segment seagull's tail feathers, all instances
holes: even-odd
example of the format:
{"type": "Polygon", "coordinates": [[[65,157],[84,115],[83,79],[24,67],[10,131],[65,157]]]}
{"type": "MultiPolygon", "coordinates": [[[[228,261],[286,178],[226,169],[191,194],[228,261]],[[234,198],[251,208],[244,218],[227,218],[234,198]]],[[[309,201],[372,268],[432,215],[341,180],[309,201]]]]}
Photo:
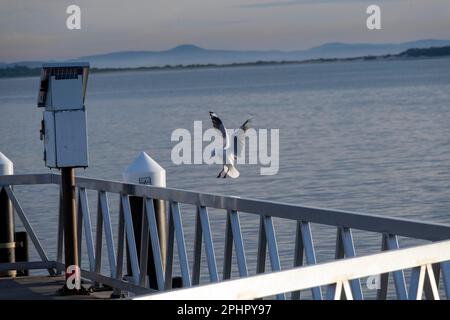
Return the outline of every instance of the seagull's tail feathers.
{"type": "Polygon", "coordinates": [[[232,178],[238,178],[240,174],[239,172],[234,166],[230,165],[224,165],[224,171],[227,175],[228,176],[232,178]]]}

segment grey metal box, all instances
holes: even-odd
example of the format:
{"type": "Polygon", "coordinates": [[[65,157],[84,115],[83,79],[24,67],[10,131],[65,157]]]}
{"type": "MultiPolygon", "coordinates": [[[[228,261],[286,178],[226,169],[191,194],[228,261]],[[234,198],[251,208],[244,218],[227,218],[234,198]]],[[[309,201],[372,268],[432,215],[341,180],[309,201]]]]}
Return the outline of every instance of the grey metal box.
{"type": "Polygon", "coordinates": [[[49,89],[49,95],[47,99],[46,106],[46,110],[50,111],[52,110],[56,111],[69,110],[76,110],[84,108],[83,103],[82,76],[79,74],[77,78],[69,79],[59,79],[54,76],[50,76],[49,89]]]}
{"type": "Polygon", "coordinates": [[[76,167],[88,167],[88,155],[87,132],[86,116],[84,103],[89,69],[89,63],[83,62],[70,62],[68,63],[49,63],[43,64],[43,68],[41,74],[40,85],[38,97],[38,107],[45,108],[41,130],[41,138],[43,135],[45,147],[44,156],[47,167],[53,168],[76,167]]]}
{"type": "Polygon", "coordinates": [[[77,110],[75,111],[62,111],[56,112],[48,111],[44,111],[45,143],[45,155],[46,165],[51,168],[74,167],[88,167],[88,152],[87,135],[86,114],[84,110],[77,110]]]}

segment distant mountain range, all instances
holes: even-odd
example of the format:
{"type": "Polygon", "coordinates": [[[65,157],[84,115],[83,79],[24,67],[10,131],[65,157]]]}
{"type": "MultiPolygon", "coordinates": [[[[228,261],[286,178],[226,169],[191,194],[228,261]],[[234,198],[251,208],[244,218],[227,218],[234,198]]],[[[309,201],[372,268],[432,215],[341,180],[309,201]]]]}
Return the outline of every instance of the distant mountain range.
{"type": "MultiPolygon", "coordinates": [[[[68,61],[90,61],[91,67],[102,68],[130,68],[173,65],[219,64],[245,63],[259,61],[297,61],[324,58],[346,58],[368,56],[375,56],[391,54],[397,54],[406,50],[414,48],[418,48],[441,47],[450,45],[450,40],[437,40],[429,39],[395,44],[391,43],[381,44],[370,44],[360,43],[356,44],[340,43],[329,43],[316,47],[305,50],[289,51],[269,50],[271,51],[249,51],[205,49],[194,45],[181,45],[171,49],[163,51],[130,51],[116,52],[86,56],[68,61]]],[[[13,63],[0,63],[0,68],[19,66],[25,66],[31,68],[40,67],[43,61],[22,61],[13,63]]]]}

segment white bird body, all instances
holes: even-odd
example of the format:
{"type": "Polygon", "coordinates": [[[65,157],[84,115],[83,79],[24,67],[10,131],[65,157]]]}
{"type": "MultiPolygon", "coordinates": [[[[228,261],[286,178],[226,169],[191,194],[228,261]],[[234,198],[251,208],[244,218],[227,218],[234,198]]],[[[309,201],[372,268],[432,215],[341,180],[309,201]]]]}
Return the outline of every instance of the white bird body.
{"type": "MultiPolygon", "coordinates": [[[[245,140],[245,136],[246,132],[250,126],[250,119],[244,122],[244,123],[239,129],[235,130],[231,136],[232,143],[230,143],[230,138],[228,134],[227,130],[218,116],[213,112],[209,112],[213,123],[213,127],[221,132],[223,139],[223,146],[222,159],[224,164],[222,170],[217,177],[218,179],[224,172],[223,178],[226,178],[228,176],[232,178],[238,178],[240,174],[235,166],[237,158],[242,156],[242,151],[244,150],[245,140]],[[233,150],[229,149],[233,146],[233,150]]],[[[212,152],[212,156],[216,156],[214,149],[212,152]]],[[[221,155],[216,155],[219,157],[221,155]]]]}

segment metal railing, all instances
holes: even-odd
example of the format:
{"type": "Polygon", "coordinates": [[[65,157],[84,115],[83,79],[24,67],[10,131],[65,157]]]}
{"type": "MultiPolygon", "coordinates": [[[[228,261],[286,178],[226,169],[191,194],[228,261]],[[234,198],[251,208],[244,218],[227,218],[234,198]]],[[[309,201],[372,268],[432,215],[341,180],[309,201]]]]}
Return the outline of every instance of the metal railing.
{"type": "MultiPolygon", "coordinates": [[[[383,251],[399,249],[398,236],[431,241],[450,240],[450,225],[417,221],[376,215],[308,207],[298,205],[218,195],[81,177],[76,177],[76,184],[78,191],[78,242],[82,241],[83,230],[90,270],[81,270],[81,276],[97,283],[106,284],[120,290],[141,294],[155,291],[148,288],[145,279],[147,267],[147,253],[150,245],[152,249],[158,290],[170,290],[172,285],[175,240],[180,265],[183,287],[198,285],[200,279],[202,247],[204,241],[210,283],[219,282],[218,261],[215,253],[208,208],[222,209],[226,215],[226,220],[222,280],[231,279],[233,245],[240,278],[249,275],[239,215],[243,213],[260,216],[256,273],[264,273],[268,251],[272,271],[281,271],[281,266],[273,219],[278,218],[288,219],[296,222],[294,267],[316,264],[315,248],[311,231],[311,223],[336,227],[337,233],[335,259],[356,257],[352,231],[354,229],[379,233],[383,251]],[[190,272],[180,204],[188,204],[197,207],[193,266],[190,272]],[[155,199],[169,202],[168,227],[168,238],[166,258],[163,264],[157,231],[153,203],[155,199]],[[141,239],[134,239],[133,223],[130,211],[129,195],[143,197],[145,201],[141,239]],[[115,249],[108,198],[108,194],[118,194],[120,198],[118,244],[115,249]],[[97,194],[97,224],[94,241],[88,202],[87,190],[95,190],[97,194]],[[123,280],[125,236],[133,278],[129,281],[123,280]],[[105,236],[110,276],[101,275],[103,231],[105,236]],[[136,248],[136,240],[140,240],[140,260],[136,248]]],[[[11,186],[19,185],[60,184],[60,176],[55,174],[22,175],[0,176],[0,187],[4,187],[40,256],[41,262],[20,263],[20,267],[48,269],[51,274],[65,269],[62,260],[63,231],[60,211],[57,256],[55,261],[49,260],[27,218],[11,186]]],[[[439,276],[442,272],[446,297],[450,297],[450,269],[448,263],[433,263],[435,281],[434,285],[426,276],[424,290],[427,298],[434,298],[433,288],[439,284],[439,276]]],[[[392,271],[395,285],[396,294],[399,299],[408,299],[408,293],[404,273],[401,267],[392,271]]],[[[317,283],[311,290],[313,299],[333,298],[340,288],[333,285],[327,285],[325,296],[322,291],[321,284],[317,283]]],[[[360,277],[348,278],[352,299],[363,299],[360,277]]],[[[381,275],[381,286],[377,293],[377,299],[387,299],[389,270],[381,275]]],[[[19,268],[17,264],[0,264],[0,270],[19,268]]],[[[293,299],[300,299],[300,290],[292,294],[293,299]]],[[[287,296],[281,291],[276,297],[283,300],[287,296]]]]}
{"type": "Polygon", "coordinates": [[[172,291],[163,293],[146,295],[134,298],[138,300],[191,300],[195,299],[208,300],[220,300],[255,299],[308,289],[313,287],[327,285],[334,286],[335,290],[330,299],[339,300],[344,297],[348,300],[353,300],[353,295],[349,281],[377,274],[382,274],[412,268],[411,282],[408,294],[409,300],[422,300],[426,278],[431,285],[432,299],[440,300],[439,292],[436,283],[436,276],[432,265],[450,260],[450,240],[436,243],[360,257],[345,259],[339,261],[320,264],[313,266],[299,267],[289,270],[254,276],[243,279],[232,280],[219,283],[172,291]]]}

